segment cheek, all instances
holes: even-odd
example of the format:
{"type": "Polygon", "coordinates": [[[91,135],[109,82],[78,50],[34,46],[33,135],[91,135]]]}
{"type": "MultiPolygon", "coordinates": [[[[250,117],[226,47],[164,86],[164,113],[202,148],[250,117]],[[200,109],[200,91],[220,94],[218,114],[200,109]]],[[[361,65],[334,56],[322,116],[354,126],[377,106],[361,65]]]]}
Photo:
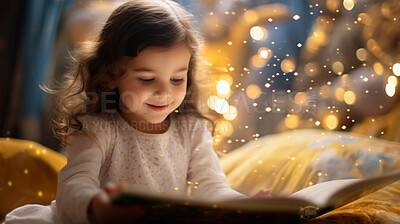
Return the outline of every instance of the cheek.
{"type": "Polygon", "coordinates": [[[183,85],[176,89],[176,95],[180,102],[182,102],[185,97],[187,92],[186,85],[187,84],[183,85]]]}

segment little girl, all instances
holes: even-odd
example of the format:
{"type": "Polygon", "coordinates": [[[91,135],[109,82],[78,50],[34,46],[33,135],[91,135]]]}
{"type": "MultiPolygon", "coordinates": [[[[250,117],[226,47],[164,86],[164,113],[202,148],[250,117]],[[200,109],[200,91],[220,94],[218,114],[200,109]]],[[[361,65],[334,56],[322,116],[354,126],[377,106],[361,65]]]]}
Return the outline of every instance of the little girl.
{"type": "MultiPolygon", "coordinates": [[[[178,194],[209,200],[247,198],[229,187],[214,150],[212,137],[204,121],[212,122],[201,114],[196,105],[198,94],[195,78],[198,73],[198,48],[200,44],[198,37],[191,23],[191,15],[176,3],[170,0],[133,0],[122,5],[111,14],[100,34],[97,42],[86,48],[76,62],[76,67],[70,72],[69,77],[58,91],[49,91],[58,97],[58,108],[55,123],[55,131],[65,145],[68,163],[59,173],[58,193],[51,206],[28,205],[17,209],[7,215],[6,223],[20,222],[41,223],[61,222],[65,223],[112,222],[136,221],[144,212],[140,205],[122,207],[113,205],[110,200],[111,195],[129,185],[136,188],[163,194],[178,194]]],[[[261,190],[259,195],[268,194],[268,190],[261,190]]]]}

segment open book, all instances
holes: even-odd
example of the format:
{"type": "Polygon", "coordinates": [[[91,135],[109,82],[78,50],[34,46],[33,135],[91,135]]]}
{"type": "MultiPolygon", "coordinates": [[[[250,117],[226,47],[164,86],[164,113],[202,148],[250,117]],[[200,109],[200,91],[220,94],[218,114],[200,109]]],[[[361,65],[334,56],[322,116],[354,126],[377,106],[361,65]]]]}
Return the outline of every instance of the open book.
{"type": "Polygon", "coordinates": [[[212,223],[242,223],[246,221],[257,222],[273,221],[273,223],[285,223],[296,222],[302,219],[310,219],[342,206],[361,197],[371,193],[400,179],[400,170],[392,173],[370,178],[337,180],[320,183],[306,188],[286,197],[255,198],[231,200],[212,202],[205,200],[195,200],[185,197],[181,197],[162,195],[156,195],[132,189],[129,189],[119,193],[113,199],[114,203],[124,205],[139,203],[147,212],[144,218],[144,223],[201,223],[205,222],[212,223]]]}

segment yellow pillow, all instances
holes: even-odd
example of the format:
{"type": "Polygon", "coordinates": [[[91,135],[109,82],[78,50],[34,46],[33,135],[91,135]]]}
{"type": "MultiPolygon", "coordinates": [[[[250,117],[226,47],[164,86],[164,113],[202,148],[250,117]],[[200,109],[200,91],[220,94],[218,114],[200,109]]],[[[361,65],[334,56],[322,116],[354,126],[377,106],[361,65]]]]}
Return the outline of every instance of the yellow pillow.
{"type": "Polygon", "coordinates": [[[32,141],[14,139],[10,138],[0,138],[0,221],[4,218],[6,214],[15,208],[26,204],[35,203],[47,205],[55,198],[57,190],[57,182],[59,170],[66,165],[66,159],[63,155],[32,141]]]}

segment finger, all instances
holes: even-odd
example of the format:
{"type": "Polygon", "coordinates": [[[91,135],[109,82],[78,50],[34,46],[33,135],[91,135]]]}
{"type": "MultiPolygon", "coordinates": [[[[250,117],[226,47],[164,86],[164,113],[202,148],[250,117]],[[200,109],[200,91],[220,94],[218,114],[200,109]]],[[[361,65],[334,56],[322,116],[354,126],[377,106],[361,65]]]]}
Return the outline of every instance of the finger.
{"type": "Polygon", "coordinates": [[[271,193],[271,189],[263,189],[259,192],[263,195],[270,195],[271,193]]]}
{"type": "Polygon", "coordinates": [[[123,183],[121,184],[116,185],[116,184],[110,182],[106,184],[105,188],[104,188],[108,195],[110,196],[122,190],[125,190],[127,187],[127,185],[123,183]]]}

